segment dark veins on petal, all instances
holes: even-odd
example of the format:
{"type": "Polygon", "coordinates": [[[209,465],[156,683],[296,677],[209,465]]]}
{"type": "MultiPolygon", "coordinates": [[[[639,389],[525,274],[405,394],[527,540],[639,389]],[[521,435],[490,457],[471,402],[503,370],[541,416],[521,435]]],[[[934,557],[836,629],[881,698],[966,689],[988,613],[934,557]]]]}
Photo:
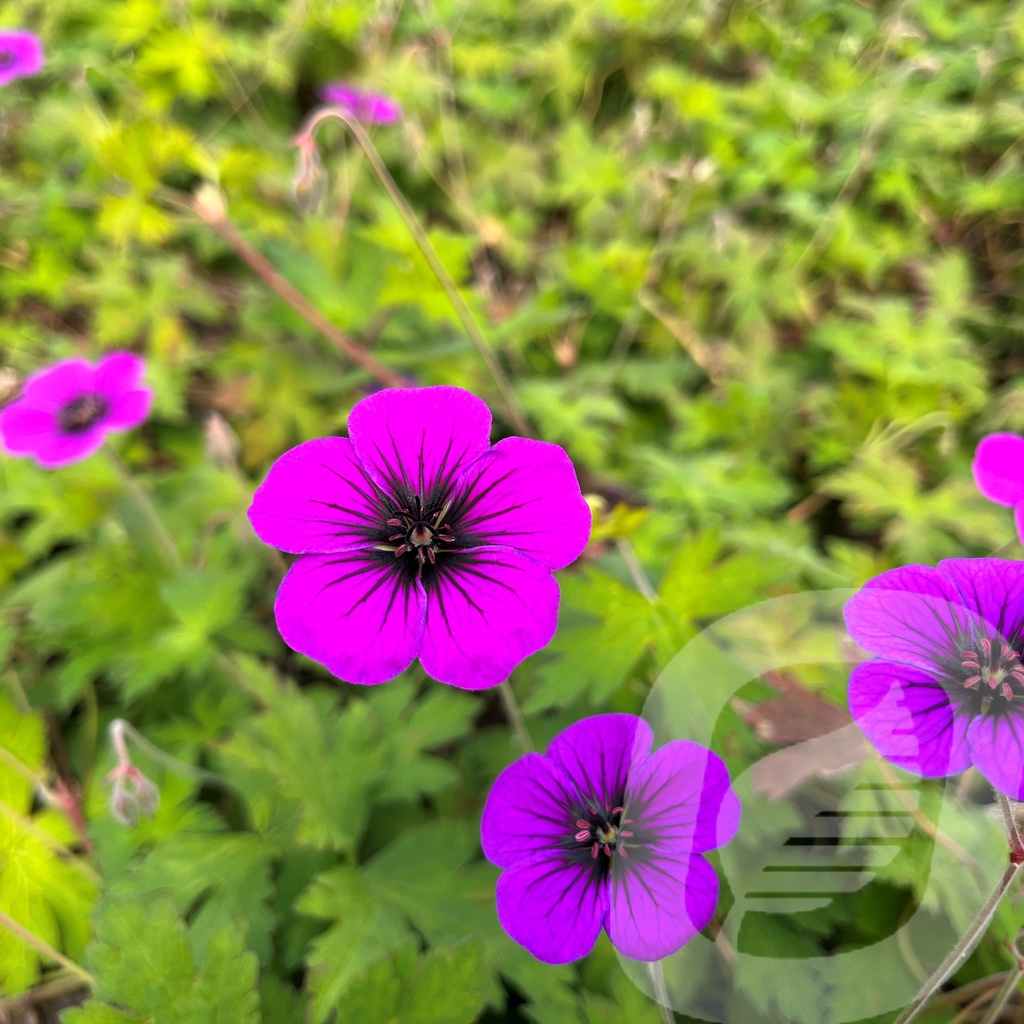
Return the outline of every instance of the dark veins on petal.
{"type": "Polygon", "coordinates": [[[83,433],[91,428],[107,414],[109,408],[107,402],[102,398],[90,392],[80,395],[63,406],[58,412],[58,422],[60,429],[63,433],[73,435],[83,433]]]}

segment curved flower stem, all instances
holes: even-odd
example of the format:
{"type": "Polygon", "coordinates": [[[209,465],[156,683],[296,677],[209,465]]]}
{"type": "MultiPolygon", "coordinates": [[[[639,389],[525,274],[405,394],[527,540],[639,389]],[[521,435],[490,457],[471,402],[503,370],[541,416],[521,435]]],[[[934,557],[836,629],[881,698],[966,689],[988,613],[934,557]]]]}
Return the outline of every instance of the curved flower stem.
{"type": "Polygon", "coordinates": [[[1024,962],[1019,962],[1016,968],[1008,972],[1003,984],[994,997],[985,1015],[978,1024],[997,1024],[1007,1003],[1022,979],[1024,979],[1024,962]]]}
{"type": "Polygon", "coordinates": [[[1012,809],[1006,796],[997,790],[995,794],[1003,819],[1011,849],[1011,859],[1017,861],[1024,861],[1024,844],[1012,809]]]}
{"type": "Polygon", "coordinates": [[[918,1016],[927,1001],[940,987],[964,962],[980,940],[995,914],[1001,901],[1019,874],[1022,864],[1011,861],[993,892],[979,912],[975,919],[944,960],[928,979],[914,998],[893,1024],[907,1024],[918,1016]]]}
{"type": "Polygon", "coordinates": [[[178,571],[182,566],[182,560],[174,539],[164,525],[151,499],[139,485],[111,445],[107,444],[105,448],[109,459],[116,469],[124,487],[141,511],[151,530],[170,567],[178,571]]]}
{"type": "Polygon", "coordinates": [[[96,987],[96,979],[86,970],[56,950],[47,943],[0,910],[0,926],[27,944],[38,954],[46,959],[59,965],[78,978],[92,990],[96,987]]]}
{"type": "Polygon", "coordinates": [[[342,122],[355,139],[400,214],[422,255],[444,291],[474,346],[487,368],[500,392],[510,420],[522,436],[532,436],[531,428],[513,392],[509,381],[457,286],[433,246],[426,231],[422,227],[369,137],[357,121],[338,108],[326,107],[319,110],[310,117],[297,137],[297,144],[312,138],[321,123],[333,119],[342,122]]]}
{"type": "Polygon", "coordinates": [[[675,1016],[671,1004],[663,969],[662,962],[656,961],[649,964],[651,976],[655,992],[655,1000],[659,1006],[664,1024],[674,1024],[675,1016]]]}
{"type": "Polygon", "coordinates": [[[518,743],[524,753],[532,753],[535,749],[526,724],[524,716],[508,680],[504,680],[497,688],[504,711],[518,743]]]}
{"type": "Polygon", "coordinates": [[[651,584],[642,566],[630,541],[625,538],[619,538],[615,543],[639,591],[649,602],[654,603],[658,600],[658,596],[651,584]]]}
{"type": "Polygon", "coordinates": [[[125,740],[129,738],[152,759],[164,765],[169,770],[201,782],[215,785],[221,788],[236,789],[231,783],[217,774],[184,762],[165,752],[148,740],[124,719],[115,719],[110,723],[109,734],[119,765],[130,765],[131,761],[125,740]]]}

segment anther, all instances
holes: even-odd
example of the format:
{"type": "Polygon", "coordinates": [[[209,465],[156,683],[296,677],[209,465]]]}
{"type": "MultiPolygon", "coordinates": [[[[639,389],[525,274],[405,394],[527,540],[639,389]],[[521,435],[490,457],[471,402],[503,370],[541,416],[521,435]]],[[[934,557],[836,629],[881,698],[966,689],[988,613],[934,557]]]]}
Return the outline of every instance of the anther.
{"type": "Polygon", "coordinates": [[[574,837],[577,842],[582,842],[586,840],[590,837],[590,831],[588,827],[577,832],[574,837]]]}
{"type": "Polygon", "coordinates": [[[598,856],[600,844],[596,842],[592,846],[591,851],[591,855],[592,859],[596,859],[598,856]]]}
{"type": "Polygon", "coordinates": [[[1003,681],[1001,684],[1001,690],[1004,697],[1007,701],[1011,701],[1013,696],[1012,690],[1009,682],[1003,681]]]}
{"type": "Polygon", "coordinates": [[[963,685],[967,688],[976,688],[981,682],[981,675],[974,675],[964,681],[963,685]]]}
{"type": "Polygon", "coordinates": [[[980,643],[985,659],[988,660],[991,658],[991,643],[989,639],[983,638],[980,643]]]}

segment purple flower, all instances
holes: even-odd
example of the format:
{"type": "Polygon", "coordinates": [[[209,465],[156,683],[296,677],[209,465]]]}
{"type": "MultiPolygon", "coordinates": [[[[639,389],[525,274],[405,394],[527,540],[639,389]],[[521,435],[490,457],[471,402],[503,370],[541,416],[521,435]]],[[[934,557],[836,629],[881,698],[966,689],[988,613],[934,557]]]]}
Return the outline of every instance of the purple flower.
{"type": "Polygon", "coordinates": [[[554,737],[545,755],[529,754],[507,767],[495,781],[482,812],[481,839],[485,856],[504,870],[497,884],[496,900],[499,919],[508,934],[540,960],[562,964],[585,956],[593,947],[603,925],[618,952],[637,960],[658,961],[678,950],[710,921],[719,893],[717,875],[702,853],[729,842],[739,825],[740,807],[724,763],[713,753],[692,741],[672,741],[651,754],[652,729],[641,719],[627,714],[606,714],[581,720],[554,737]]]}
{"type": "Polygon", "coordinates": [[[924,777],[940,777],[959,773],[973,764],[996,789],[1015,799],[1024,799],[1024,628],[1024,562],[981,558],[944,560],[935,567],[912,565],[894,569],[870,580],[845,606],[844,614],[851,637],[876,657],[859,665],[852,674],[847,694],[852,715],[881,755],[900,767],[924,777]]]}
{"type": "Polygon", "coordinates": [[[320,96],[326,102],[339,107],[362,122],[370,124],[390,124],[399,120],[402,113],[401,107],[398,102],[381,93],[362,90],[355,86],[342,82],[329,83],[320,90],[320,96]]]}
{"type": "Polygon", "coordinates": [[[145,366],[142,359],[123,350],[106,356],[94,367],[83,358],[67,359],[32,376],[25,382],[21,397],[0,412],[0,438],[8,454],[33,457],[44,468],[57,468],[83,460],[100,448],[109,432],[127,430],[141,423],[149,412],[153,391],[140,385],[145,366]]]}
{"type": "Polygon", "coordinates": [[[45,60],[42,44],[38,37],[32,33],[24,30],[0,30],[0,86],[6,85],[18,77],[27,77],[36,74],[44,66],[45,60]]]}
{"type": "Polygon", "coordinates": [[[984,497],[996,503],[1014,508],[1014,516],[1018,534],[1024,543],[1024,438],[1008,433],[998,433],[984,437],[978,445],[972,467],[976,485],[984,497]]]}
{"type": "Polygon", "coordinates": [[[274,609],[285,642],[351,683],[376,684],[396,676],[418,657],[429,676],[465,689],[480,689],[500,684],[523,658],[547,645],[556,630],[559,590],[551,571],[568,565],[583,551],[589,537],[590,514],[567,454],[557,445],[514,437],[489,447],[491,416],[484,402],[458,387],[383,390],[358,402],[349,416],[349,439],[331,437],[306,442],[280,456],[255,494],[248,515],[259,538],[285,551],[301,555],[281,584],[274,609]]]}

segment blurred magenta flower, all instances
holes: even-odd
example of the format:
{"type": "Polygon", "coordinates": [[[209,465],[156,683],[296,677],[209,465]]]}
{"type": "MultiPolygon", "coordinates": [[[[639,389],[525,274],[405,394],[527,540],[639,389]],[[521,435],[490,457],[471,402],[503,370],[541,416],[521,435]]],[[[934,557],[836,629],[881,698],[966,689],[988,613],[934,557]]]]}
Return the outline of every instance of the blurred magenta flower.
{"type": "Polygon", "coordinates": [[[514,437],[489,447],[491,418],[485,402],[460,388],[385,389],[358,402],[349,416],[350,439],[331,437],[306,442],[280,456],[255,494],[248,513],[255,532],[266,543],[301,556],[281,583],[275,606],[278,627],[286,643],[349,682],[374,685],[398,675],[418,657],[427,673],[437,680],[471,690],[499,685],[519,662],[548,643],[556,630],[559,590],[551,571],[568,565],[583,551],[589,537],[590,515],[568,455],[554,444],[514,437]]]}
{"type": "Polygon", "coordinates": [[[1008,433],[996,433],[983,438],[978,445],[972,467],[975,482],[983,496],[996,503],[1014,508],[1014,517],[1018,534],[1024,543],[1024,437],[1008,433]]]}
{"type": "Polygon", "coordinates": [[[921,776],[940,777],[959,773],[973,764],[997,790],[1016,800],[1024,799],[1024,619],[1024,562],[987,558],[943,560],[935,567],[911,564],[873,577],[844,607],[848,632],[858,644],[876,657],[857,666],[849,680],[848,699],[852,716],[881,755],[899,767],[921,776]]]}
{"type": "Polygon", "coordinates": [[[320,89],[320,97],[326,102],[339,107],[357,119],[368,124],[389,124],[398,121],[403,113],[398,102],[384,94],[360,89],[353,85],[342,82],[329,83],[320,89]]]}
{"type": "Polygon", "coordinates": [[[122,350],[106,356],[94,367],[82,357],[67,359],[26,379],[20,398],[0,411],[0,438],[7,453],[18,456],[33,456],[44,468],[57,468],[83,460],[99,449],[108,433],[134,428],[146,418],[152,401],[152,391],[140,384],[145,367],[143,359],[122,350]]]}
{"type": "Polygon", "coordinates": [[[554,737],[545,755],[528,754],[507,767],[496,779],[482,813],[481,840],[485,856],[503,870],[496,887],[498,919],[510,936],[540,960],[557,965],[579,959],[591,951],[603,926],[619,953],[637,960],[656,961],[673,954],[710,922],[718,899],[718,878],[702,853],[728,843],[738,828],[741,804],[731,787],[727,768],[718,756],[693,741],[672,741],[651,754],[652,731],[644,720],[628,714],[605,714],[581,720],[554,737]]]}
{"type": "Polygon", "coordinates": [[[0,30],[0,86],[7,85],[16,78],[32,76],[41,70],[45,62],[43,47],[39,38],[32,33],[24,30],[0,30]]]}

